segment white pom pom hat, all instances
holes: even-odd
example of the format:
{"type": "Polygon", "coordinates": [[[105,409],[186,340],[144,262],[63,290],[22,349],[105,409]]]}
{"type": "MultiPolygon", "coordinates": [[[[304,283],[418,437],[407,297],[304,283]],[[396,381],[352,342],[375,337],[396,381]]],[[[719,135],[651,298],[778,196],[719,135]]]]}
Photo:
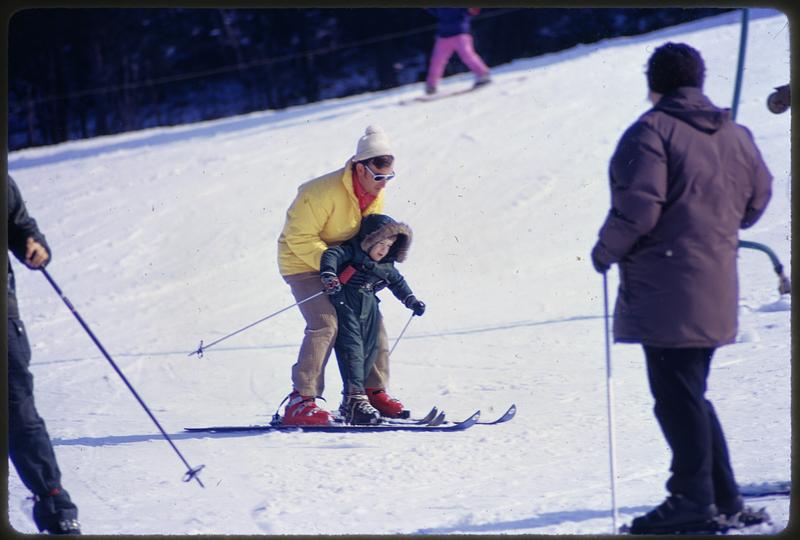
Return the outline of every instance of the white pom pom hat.
{"type": "Polygon", "coordinates": [[[365,130],[365,134],[359,139],[355,155],[352,157],[352,161],[356,162],[379,156],[386,155],[395,156],[391,149],[388,137],[382,128],[376,125],[369,125],[365,130]]]}

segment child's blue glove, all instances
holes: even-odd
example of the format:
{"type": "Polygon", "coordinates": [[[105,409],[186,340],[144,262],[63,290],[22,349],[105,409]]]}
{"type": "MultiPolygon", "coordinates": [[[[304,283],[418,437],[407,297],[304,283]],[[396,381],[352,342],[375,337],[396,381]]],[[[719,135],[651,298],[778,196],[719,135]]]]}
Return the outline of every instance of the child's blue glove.
{"type": "Polygon", "coordinates": [[[410,295],[404,302],[405,306],[413,311],[414,315],[418,316],[422,316],[425,311],[425,306],[424,302],[418,300],[414,295],[410,295]]]}

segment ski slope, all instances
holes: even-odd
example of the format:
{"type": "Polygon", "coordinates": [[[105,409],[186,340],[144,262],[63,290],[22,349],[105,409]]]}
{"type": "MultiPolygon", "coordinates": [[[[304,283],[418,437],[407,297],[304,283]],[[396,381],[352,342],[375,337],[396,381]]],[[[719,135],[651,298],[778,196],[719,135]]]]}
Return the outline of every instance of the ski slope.
{"type": "MultiPolygon", "coordinates": [[[[54,252],[48,269],[193,466],[203,464],[204,489],[180,479],[187,470],[44,278],[14,261],[21,309],[31,340],[37,404],[52,437],[66,488],[78,505],[84,534],[510,534],[604,534],[611,531],[602,283],[587,258],[608,207],[607,163],[621,134],[647,107],[644,68],[653,49],[667,40],[687,42],[701,51],[707,64],[706,92],[717,105],[731,105],[740,31],[738,12],[638,36],[609,40],[498,67],[489,87],[432,103],[399,104],[423,92],[422,83],[283,110],[73,142],[10,153],[9,168],[54,252]],[[366,125],[383,125],[395,147],[397,178],[388,186],[386,213],[411,225],[415,234],[408,260],[399,267],[428,311],[413,321],[393,354],[390,392],[419,414],[436,405],[456,421],[479,409],[490,419],[516,402],[518,417],[505,425],[476,427],[461,433],[319,433],[203,434],[182,432],[187,426],[267,422],[291,388],[290,373],[305,325],[297,309],[288,311],[193,357],[190,351],[295,302],[277,270],[276,241],[298,184],[344,165],[366,125]]],[[[708,389],[726,432],[737,480],[745,487],[790,480],[791,299],[777,293],[777,279],[764,253],[740,252],[740,332],[736,343],[717,351],[708,389]]],[[[790,114],[769,114],[764,101],[773,88],[789,81],[789,26],[785,14],[752,9],[738,121],[750,127],[775,178],[772,202],[761,221],[741,237],[770,245],[790,274],[790,114]]],[[[612,347],[614,371],[617,495],[621,523],[663,501],[670,455],[653,416],[641,349],[630,344],[612,347]]],[[[9,463],[9,524],[22,533],[36,533],[27,492],[9,463]]],[[[385,293],[382,309],[392,343],[411,313],[385,293]]],[[[338,407],[341,385],[334,358],[325,370],[327,407],[338,407]]],[[[789,499],[779,497],[766,503],[778,531],[788,524],[789,499]]],[[[446,79],[443,89],[470,85],[469,75],[446,79]]],[[[614,301],[618,272],[609,273],[614,301]]]]}

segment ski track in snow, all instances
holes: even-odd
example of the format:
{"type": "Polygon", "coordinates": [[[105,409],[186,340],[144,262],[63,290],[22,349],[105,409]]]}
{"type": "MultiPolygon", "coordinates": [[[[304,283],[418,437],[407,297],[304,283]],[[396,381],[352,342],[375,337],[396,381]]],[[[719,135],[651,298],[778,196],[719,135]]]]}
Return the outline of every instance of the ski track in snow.
{"type": "MultiPolygon", "coordinates": [[[[688,42],[702,51],[707,67],[706,92],[720,106],[730,102],[740,29],[737,12],[640,36],[610,40],[497,67],[489,87],[432,103],[398,104],[422,92],[422,84],[287,109],[183,126],[161,128],[10,153],[9,167],[55,253],[49,270],[192,465],[204,464],[204,488],[180,481],[185,467],[43,278],[14,261],[21,307],[32,344],[37,405],[52,437],[66,486],[78,505],[84,534],[113,534],[606,534],[611,529],[601,283],[587,259],[608,205],[607,165],[620,133],[647,108],[643,66],[654,47],[668,40],[688,42]],[[189,352],[294,301],[277,271],[275,242],[298,184],[343,165],[366,124],[383,124],[396,148],[398,178],[389,185],[386,212],[414,228],[414,245],[401,271],[429,311],[414,321],[393,355],[391,391],[416,413],[437,405],[454,421],[480,409],[487,420],[517,403],[518,415],[508,424],[474,427],[462,433],[328,433],[210,434],[183,432],[190,425],[266,423],[290,388],[289,376],[304,323],[292,309],[195,357],[189,352]]],[[[744,488],[789,480],[791,468],[791,298],[777,294],[777,279],[766,256],[740,252],[740,330],[737,342],[716,352],[708,391],[725,429],[738,481],[744,488]]],[[[775,178],[773,198],[763,219],[741,238],[768,244],[790,270],[790,114],[772,115],[764,107],[768,92],[789,79],[788,19],[776,11],[752,10],[739,120],[750,127],[775,178]]],[[[662,502],[670,457],[654,417],[639,347],[613,346],[618,507],[620,524],[662,502]]],[[[19,532],[35,533],[28,494],[11,467],[9,479],[9,522],[19,532]]],[[[381,306],[390,336],[397,336],[409,312],[387,294],[381,306]]],[[[788,524],[788,497],[752,499],[769,510],[778,532],[788,524]]],[[[326,407],[339,405],[341,385],[334,359],[326,366],[326,407]]],[[[470,84],[469,75],[444,80],[446,88],[470,84]]],[[[611,300],[616,293],[616,272],[610,272],[611,300]]]]}

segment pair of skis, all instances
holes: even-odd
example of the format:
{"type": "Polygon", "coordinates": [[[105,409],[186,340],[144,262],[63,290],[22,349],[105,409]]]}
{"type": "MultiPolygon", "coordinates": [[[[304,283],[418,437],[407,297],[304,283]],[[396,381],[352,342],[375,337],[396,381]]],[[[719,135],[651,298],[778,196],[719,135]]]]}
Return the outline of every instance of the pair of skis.
{"type": "MultiPolygon", "coordinates": [[[[446,416],[444,411],[440,411],[434,406],[423,418],[415,419],[410,418],[408,411],[403,411],[407,415],[399,418],[384,418],[383,423],[402,425],[424,425],[429,427],[444,426],[460,423],[446,420],[446,416]]],[[[508,422],[516,415],[516,406],[512,404],[503,414],[494,420],[489,421],[479,420],[475,423],[482,425],[493,425],[508,422]]],[[[344,422],[340,417],[337,422],[344,422]]]]}
{"type": "Polygon", "coordinates": [[[238,432],[268,432],[272,431],[295,432],[312,432],[335,433],[361,432],[404,431],[437,432],[454,432],[463,431],[477,425],[496,425],[510,421],[516,415],[516,405],[511,405],[508,410],[496,419],[489,421],[482,421],[480,409],[462,421],[453,422],[446,420],[444,411],[440,411],[434,406],[424,418],[414,419],[384,419],[383,423],[374,425],[351,425],[340,421],[330,425],[306,426],[281,425],[279,420],[270,424],[254,425],[233,425],[183,428],[189,432],[210,432],[215,433],[238,432]]]}

